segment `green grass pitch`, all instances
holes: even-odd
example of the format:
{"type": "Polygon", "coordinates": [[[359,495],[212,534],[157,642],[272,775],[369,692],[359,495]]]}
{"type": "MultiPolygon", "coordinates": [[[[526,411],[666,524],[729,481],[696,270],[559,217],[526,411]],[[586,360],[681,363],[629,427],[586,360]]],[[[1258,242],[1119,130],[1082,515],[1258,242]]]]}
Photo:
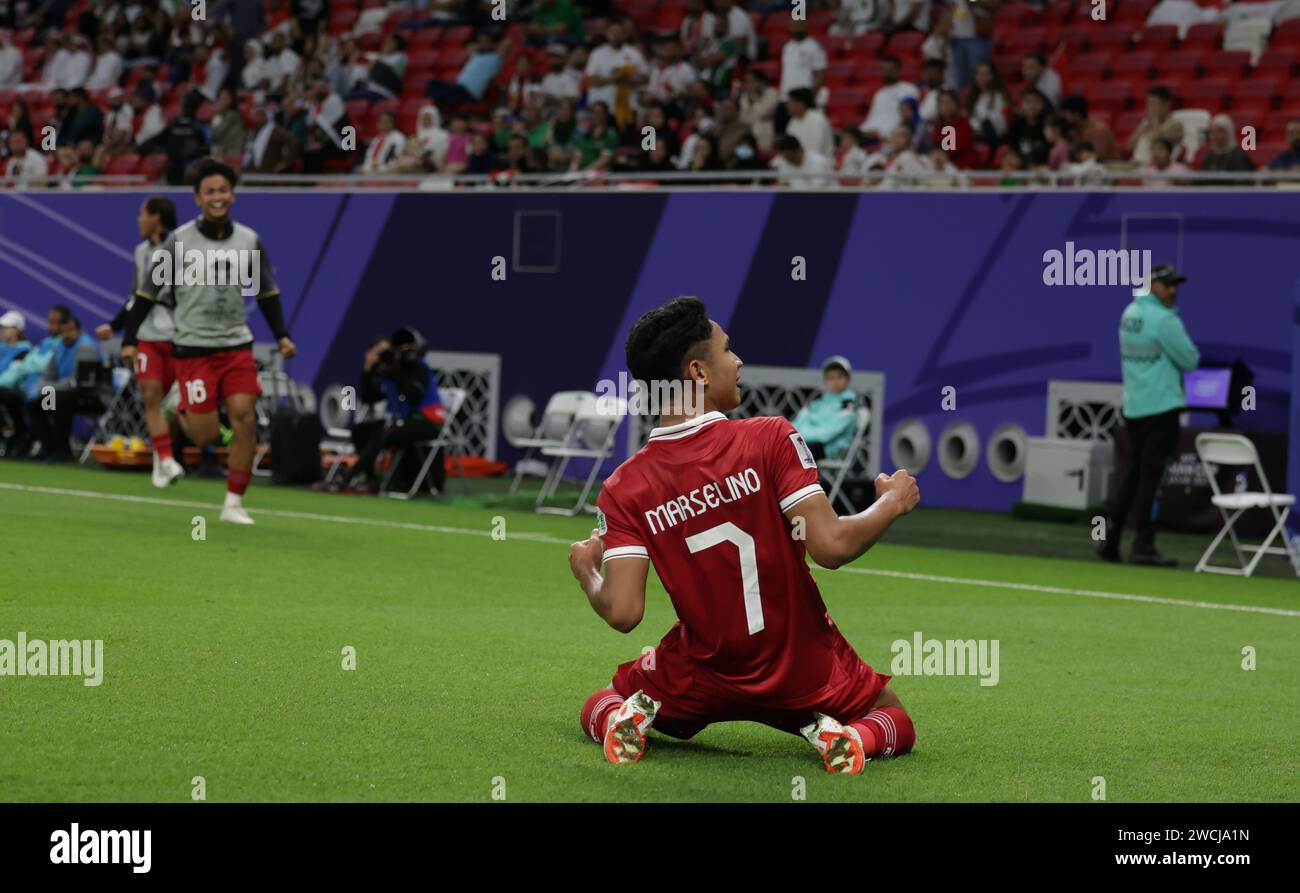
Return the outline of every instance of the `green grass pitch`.
{"type": "MultiPolygon", "coordinates": [[[[636,766],[610,767],[577,727],[585,696],[606,684],[615,666],[655,643],[674,618],[654,575],[644,623],[626,637],[603,626],[568,573],[565,543],[589,531],[591,520],[536,516],[522,500],[452,498],[449,503],[321,496],[302,489],[253,486],[246,501],[258,526],[240,529],[216,521],[223,484],[186,480],[166,492],[154,491],[145,475],[0,462],[0,637],[103,639],[106,675],[98,688],[74,678],[0,677],[0,801],[189,801],[193,777],[204,777],[208,801],[490,801],[495,790],[510,801],[790,801],[802,777],[807,801],[1090,801],[1100,776],[1109,801],[1295,801],[1300,793],[1300,581],[1283,577],[1239,579],[1013,553],[1041,551],[1042,523],[920,509],[851,569],[814,572],[833,617],[865,660],[887,673],[896,639],[998,639],[1000,682],[982,687],[974,676],[901,676],[893,685],[917,723],[918,750],[906,758],[871,763],[862,777],[828,777],[804,740],[753,724],[717,724],[687,743],[654,736],[647,758],[636,766]],[[1011,555],[953,549],[944,526],[991,529],[1011,555]],[[982,580],[1175,599],[1174,605],[961,581],[982,580]],[[1198,606],[1197,602],[1282,609],[1269,614],[1198,606]],[[194,516],[206,518],[206,541],[191,539],[194,516]],[[344,646],[356,649],[356,670],[342,669],[344,646]],[[1257,669],[1242,669],[1244,647],[1256,649],[1257,669]],[[505,539],[490,536],[496,517],[505,518],[505,539]],[[854,570],[909,572],[913,579],[854,570]]],[[[1073,554],[1086,556],[1087,530],[1070,529],[1073,554]]]]}

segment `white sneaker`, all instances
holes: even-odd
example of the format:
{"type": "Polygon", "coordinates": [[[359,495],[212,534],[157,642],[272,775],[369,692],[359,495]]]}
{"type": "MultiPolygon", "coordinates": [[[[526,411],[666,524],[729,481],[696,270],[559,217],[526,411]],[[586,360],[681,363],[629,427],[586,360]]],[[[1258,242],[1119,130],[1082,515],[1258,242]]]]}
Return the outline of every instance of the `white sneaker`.
{"type": "Polygon", "coordinates": [[[253,525],[255,522],[248,514],[246,510],[241,506],[231,505],[224,505],[220,515],[220,520],[227,522],[246,525],[253,525]]]}
{"type": "Polygon", "coordinates": [[[160,488],[165,488],[172,484],[184,475],[183,467],[173,458],[158,460],[156,456],[152,476],[153,486],[160,488]]]}
{"type": "Polygon", "coordinates": [[[866,761],[861,740],[856,730],[851,727],[846,728],[833,718],[816,712],[813,722],[800,729],[802,735],[818,750],[827,771],[832,773],[855,774],[861,773],[866,761]]]}
{"type": "Polygon", "coordinates": [[[604,750],[608,761],[617,764],[636,763],[644,755],[646,748],[645,734],[650,730],[660,705],[641,690],[626,699],[610,720],[604,737],[604,750]]]}

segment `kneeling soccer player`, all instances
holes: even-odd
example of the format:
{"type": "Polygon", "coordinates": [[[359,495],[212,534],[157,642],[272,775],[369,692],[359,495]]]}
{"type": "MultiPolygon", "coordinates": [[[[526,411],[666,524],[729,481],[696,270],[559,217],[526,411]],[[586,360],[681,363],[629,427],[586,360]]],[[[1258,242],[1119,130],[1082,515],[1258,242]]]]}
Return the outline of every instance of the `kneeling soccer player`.
{"type": "Polygon", "coordinates": [[[656,384],[681,381],[703,400],[668,407],[644,448],[614,471],[599,494],[599,530],[570,548],[570,566],[596,612],[613,628],[629,633],[642,620],[649,564],[652,560],[679,618],[653,651],[618,667],[610,687],[591,694],[581,712],[581,726],[615,764],[640,760],[650,727],[676,738],[689,738],[713,722],[747,720],[805,736],[831,773],[859,773],[869,758],[907,753],[916,741],[912,722],[883,676],[861,660],[830,619],[805,560],[805,551],[820,565],[834,569],[859,557],[920,500],[916,482],[905,470],[876,477],[877,501],[860,515],[838,518],[818,482],[817,464],[799,434],[783,417],[730,420],[723,414],[738,406],[741,361],[698,297],[679,297],[641,317],[629,334],[625,353],[633,378],[656,384]]]}

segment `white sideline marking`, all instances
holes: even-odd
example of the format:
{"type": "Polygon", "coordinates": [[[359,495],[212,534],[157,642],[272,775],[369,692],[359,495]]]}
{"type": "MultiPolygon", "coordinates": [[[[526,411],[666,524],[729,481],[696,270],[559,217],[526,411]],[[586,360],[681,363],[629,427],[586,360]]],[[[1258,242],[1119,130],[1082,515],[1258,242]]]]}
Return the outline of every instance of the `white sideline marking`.
{"type": "MultiPolygon", "coordinates": [[[[1291,617],[1300,617],[1300,610],[1210,602],[993,580],[955,577],[888,570],[847,567],[840,570],[850,573],[956,585],[975,586],[1133,602],[1291,617]]],[[[254,514],[296,519],[472,536],[491,537],[491,531],[379,519],[255,508],[254,514]]],[[[141,504],[204,509],[219,512],[220,506],[209,503],[101,492],[0,482],[0,490],[100,499],[141,504]]],[[[515,532],[509,534],[510,538],[568,546],[572,539],[536,532],[515,532]]]]}

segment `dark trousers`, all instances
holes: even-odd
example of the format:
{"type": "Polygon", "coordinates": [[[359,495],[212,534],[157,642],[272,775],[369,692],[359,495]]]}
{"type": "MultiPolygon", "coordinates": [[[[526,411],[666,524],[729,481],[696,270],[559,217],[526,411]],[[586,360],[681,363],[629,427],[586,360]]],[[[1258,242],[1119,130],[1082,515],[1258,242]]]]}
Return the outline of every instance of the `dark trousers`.
{"type": "MultiPolygon", "coordinates": [[[[371,436],[358,455],[357,461],[348,479],[357,473],[368,475],[372,472],[375,461],[382,450],[390,448],[403,450],[417,443],[428,441],[437,436],[442,428],[422,416],[412,416],[399,425],[388,426],[371,436]]],[[[444,490],[445,478],[445,465],[441,449],[430,470],[430,476],[435,487],[440,491],[444,490]]]]}
{"type": "Polygon", "coordinates": [[[477,98],[459,83],[436,80],[429,80],[426,85],[426,96],[433,100],[440,109],[451,109],[459,106],[478,102],[477,98]]]}
{"type": "Polygon", "coordinates": [[[27,409],[33,437],[41,442],[41,455],[62,458],[66,458],[71,455],[70,438],[72,425],[75,417],[75,405],[77,394],[76,389],[58,388],[54,394],[54,408],[49,410],[42,408],[43,397],[39,396],[34,400],[27,402],[27,409]]]}
{"type": "Polygon", "coordinates": [[[1110,546],[1117,548],[1124,523],[1130,512],[1134,509],[1136,529],[1133,552],[1146,552],[1153,549],[1156,530],[1155,517],[1158,510],[1156,495],[1167,465],[1176,451],[1179,438],[1179,410],[1175,409],[1152,416],[1137,418],[1124,417],[1130,447],[1128,464],[1114,503],[1107,539],[1110,546]]]}
{"type": "Polygon", "coordinates": [[[11,422],[14,441],[21,441],[27,433],[27,423],[24,408],[26,401],[25,393],[20,388],[0,388],[0,411],[7,415],[11,422]]]}

